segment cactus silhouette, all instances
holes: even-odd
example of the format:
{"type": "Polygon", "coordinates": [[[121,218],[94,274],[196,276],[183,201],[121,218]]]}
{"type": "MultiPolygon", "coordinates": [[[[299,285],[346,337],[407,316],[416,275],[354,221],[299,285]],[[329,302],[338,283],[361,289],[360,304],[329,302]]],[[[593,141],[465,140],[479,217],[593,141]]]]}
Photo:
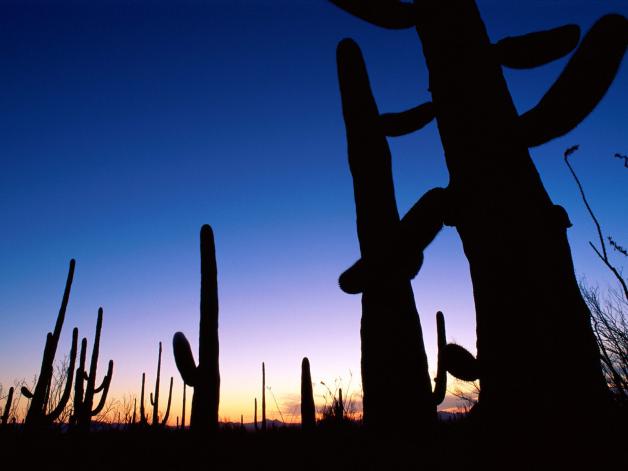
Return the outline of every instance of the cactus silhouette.
{"type": "Polygon", "coordinates": [[[257,406],[257,398],[255,398],[254,401],[254,427],[257,432],[258,429],[258,425],[257,406]]]}
{"type": "Polygon", "coordinates": [[[5,404],[4,409],[4,411],[0,420],[0,424],[4,426],[8,425],[8,421],[11,409],[14,391],[14,387],[10,387],[9,390],[5,404]]]}
{"type": "Polygon", "coordinates": [[[267,427],[266,416],[266,394],[265,392],[266,388],[265,383],[266,385],[265,376],[265,365],[263,361],[262,364],[262,420],[261,429],[262,431],[266,431],[267,427]]]}
{"type": "Polygon", "coordinates": [[[302,428],[305,430],[310,430],[314,428],[316,423],[315,416],[315,409],[311,376],[309,359],[305,356],[302,361],[301,372],[301,418],[302,428]]]}
{"type": "MultiPolygon", "coordinates": [[[[358,236],[362,258],[340,277],[339,284],[344,291],[351,293],[362,292],[362,306],[361,333],[364,423],[369,429],[382,431],[393,430],[401,432],[412,428],[420,433],[427,432],[436,421],[436,406],[444,397],[446,375],[440,365],[436,391],[432,391],[421,328],[410,280],[420,269],[423,259],[422,251],[443,227],[443,207],[447,199],[447,191],[439,187],[428,191],[400,221],[395,199],[389,149],[379,113],[371,92],[365,67],[359,49],[351,41],[344,41],[338,47],[338,73],[347,135],[349,164],[353,179],[358,236]],[[415,404],[404,417],[390,413],[390,390],[404,390],[407,395],[414,398],[415,404]],[[413,250],[418,242],[422,250],[413,250]]],[[[411,112],[420,115],[430,115],[430,106],[411,112]]],[[[439,316],[439,342],[444,333],[444,319],[439,316]]]]}
{"type": "Polygon", "coordinates": [[[66,381],[61,398],[54,409],[47,413],[51,383],[53,374],[53,364],[64,321],[75,269],[75,260],[71,259],[69,269],[61,305],[53,332],[49,332],[47,336],[40,371],[35,388],[33,392],[24,386],[21,389],[22,394],[31,400],[25,420],[26,430],[32,430],[44,428],[48,426],[61,415],[66,406],[71,394],[72,384],[77,351],[78,329],[73,328],[72,343],[66,381]]]}
{"type": "Polygon", "coordinates": [[[167,408],[161,423],[159,419],[159,400],[160,378],[161,365],[162,347],[162,343],[159,342],[157,373],[154,396],[150,393],[150,402],[153,407],[152,422],[153,427],[166,426],[170,411],[172,395],[173,377],[170,378],[169,394],[167,404],[167,408]]]}
{"type": "Polygon", "coordinates": [[[175,333],[173,337],[173,346],[176,365],[185,383],[194,388],[190,425],[191,430],[202,432],[209,432],[217,430],[220,389],[219,357],[218,317],[217,267],[216,263],[214,237],[211,227],[203,224],[200,235],[201,261],[201,288],[198,367],[195,364],[190,345],[184,334],[180,332],[175,333]]]}
{"type": "MultiPolygon", "coordinates": [[[[475,301],[478,361],[468,361],[468,377],[480,375],[482,413],[488,421],[500,422],[502,412],[510,407],[512,393],[520,388],[522,376],[526,378],[529,390],[534,391],[518,409],[525,422],[533,427],[551,415],[555,423],[572,424],[583,430],[597,420],[607,403],[607,393],[600,367],[598,350],[589,321],[589,312],[578,289],[566,233],[570,224],[564,209],[553,205],[530,158],[528,147],[540,145],[573,129],[594,109],[614,79],[626,49],[628,31],[627,20],[621,15],[607,15],[597,22],[578,45],[579,27],[572,25],[503,40],[492,45],[474,0],[425,0],[420,2],[332,0],[336,5],[354,15],[379,26],[391,29],[416,28],[426,61],[433,106],[428,103],[408,111],[379,117],[380,129],[390,136],[406,134],[422,127],[432,111],[437,122],[450,178],[441,220],[456,228],[469,263],[475,301]],[[535,107],[518,116],[502,72],[502,66],[518,68],[537,67],[567,54],[577,48],[559,77],[535,107]],[[552,407],[560,386],[555,379],[557,364],[561,366],[561,378],[578,378],[578,394],[567,395],[559,411],[552,407]]],[[[345,42],[340,45],[344,69],[360,69],[359,50],[354,43],[345,42]]],[[[368,155],[380,152],[366,136],[354,136],[368,155]]],[[[369,281],[355,277],[350,289],[367,293],[369,281]]],[[[402,252],[412,261],[423,248],[423,241],[418,240],[415,248],[402,252]]],[[[355,121],[377,122],[375,104],[369,102],[370,114],[355,121]]],[[[340,88],[361,87],[354,77],[340,88]]],[[[372,263],[362,252],[362,263],[372,263]]],[[[431,219],[421,224],[431,226],[431,219]]]]}
{"type": "Polygon", "coordinates": [[[144,402],[145,390],[145,374],[143,371],[142,376],[142,378],[140,398],[140,425],[144,427],[148,425],[148,419],[146,413],[144,402]]]}
{"type": "Polygon", "coordinates": [[[185,430],[186,422],[186,385],[184,380],[183,385],[182,406],[181,427],[182,430],[185,430]]]}
{"type": "Polygon", "coordinates": [[[85,432],[89,431],[91,423],[92,417],[97,416],[103,409],[105,405],[111,382],[113,371],[113,360],[109,360],[107,371],[102,381],[100,386],[96,387],[96,380],[100,340],[103,318],[103,309],[99,307],[97,319],[95,335],[90,365],[89,374],[84,370],[85,362],[86,338],[82,342],[79,368],[77,371],[77,383],[81,383],[86,380],[87,382],[83,396],[82,385],[75,385],[74,411],[75,419],[78,430],[85,432]],[[95,408],[93,407],[94,401],[94,395],[101,393],[100,399],[95,408]]]}

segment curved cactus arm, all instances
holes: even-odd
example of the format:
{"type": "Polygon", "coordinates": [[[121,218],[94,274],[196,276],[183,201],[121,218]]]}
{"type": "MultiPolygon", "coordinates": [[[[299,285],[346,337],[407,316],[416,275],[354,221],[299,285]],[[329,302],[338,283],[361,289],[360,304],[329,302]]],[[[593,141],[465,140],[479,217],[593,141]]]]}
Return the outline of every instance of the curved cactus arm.
{"type": "Polygon", "coordinates": [[[537,67],[558,59],[568,54],[577,46],[580,36],[580,28],[576,25],[566,25],[554,29],[530,33],[525,35],[505,38],[497,42],[494,46],[494,53],[500,64],[510,68],[525,69],[537,67]]]}
{"type": "Polygon", "coordinates": [[[9,390],[6,401],[3,414],[0,423],[5,426],[8,422],[10,412],[13,398],[14,391],[14,387],[10,387],[9,390]]]}
{"type": "Polygon", "coordinates": [[[113,360],[110,360],[108,366],[107,372],[103,380],[103,384],[102,393],[98,404],[95,409],[91,411],[91,416],[95,416],[99,414],[102,410],[104,408],[108,393],[112,377],[114,364],[113,360]]]}
{"type": "Polygon", "coordinates": [[[478,361],[475,357],[462,346],[455,344],[447,344],[444,350],[444,360],[447,367],[447,371],[455,377],[464,381],[474,381],[480,378],[480,369],[478,361]]]}
{"type": "Polygon", "coordinates": [[[392,0],[330,0],[331,3],[350,14],[368,22],[374,25],[388,29],[405,29],[414,27],[416,23],[415,18],[415,10],[413,4],[392,0]]]}
{"type": "Polygon", "coordinates": [[[169,393],[166,411],[164,415],[164,417],[162,421],[162,426],[166,426],[168,418],[170,413],[172,394],[173,382],[173,378],[172,376],[170,380],[169,393]]]}
{"type": "Polygon", "coordinates": [[[435,379],[435,385],[433,393],[433,397],[436,405],[441,404],[445,398],[447,386],[447,371],[445,359],[446,338],[445,321],[443,313],[438,311],[436,315],[437,331],[438,358],[437,363],[437,373],[435,379]]]}
{"type": "Polygon", "coordinates": [[[78,335],[78,330],[75,326],[73,330],[71,348],[66,382],[64,390],[58,404],[47,416],[47,421],[52,422],[58,418],[65,408],[71,395],[73,379],[74,379],[74,371],[77,353],[78,335]]]}
{"type": "Polygon", "coordinates": [[[197,369],[193,356],[189,342],[182,332],[176,332],[173,337],[173,346],[175,362],[183,380],[188,385],[193,387],[196,383],[197,369]]]}
{"type": "Polygon", "coordinates": [[[33,398],[33,394],[26,386],[22,386],[20,390],[21,394],[28,399],[32,399],[33,398]]]}
{"type": "MultiPolygon", "coordinates": [[[[440,188],[434,188],[425,193],[401,220],[397,238],[395,259],[397,266],[402,267],[403,274],[410,279],[414,278],[422,266],[423,260],[423,252],[441,230],[447,209],[447,190],[440,188]]],[[[362,292],[367,282],[366,278],[365,261],[360,259],[340,276],[339,281],[340,288],[346,293],[355,294],[362,292]]]]}
{"type": "Polygon", "coordinates": [[[149,395],[149,400],[152,407],[153,405],[153,409],[155,405],[154,399],[152,391],[149,395]]]}
{"type": "Polygon", "coordinates": [[[420,130],[434,119],[435,115],[433,104],[431,102],[427,102],[418,106],[402,112],[396,113],[385,113],[380,116],[380,123],[386,136],[395,137],[405,135],[420,130]]]}
{"type": "Polygon", "coordinates": [[[604,95],[615,77],[625,52],[628,40],[628,21],[623,15],[606,15],[593,25],[559,77],[536,106],[521,116],[519,123],[519,132],[526,145],[530,147],[537,146],[563,135],[575,128],[595,107],[604,95]]]}

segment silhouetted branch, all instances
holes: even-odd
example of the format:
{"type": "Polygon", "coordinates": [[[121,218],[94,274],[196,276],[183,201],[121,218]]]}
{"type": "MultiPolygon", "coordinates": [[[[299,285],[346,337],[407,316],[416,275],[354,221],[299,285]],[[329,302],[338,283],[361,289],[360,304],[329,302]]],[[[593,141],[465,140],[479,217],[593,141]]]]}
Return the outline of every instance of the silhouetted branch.
{"type": "MultiPolygon", "coordinates": [[[[596,227],[601,248],[601,252],[591,241],[589,244],[602,261],[612,272],[622,287],[625,299],[628,300],[628,287],[624,279],[614,265],[609,261],[607,253],[606,246],[600,224],[591,207],[587,199],[582,185],[578,177],[569,161],[569,156],[579,149],[579,145],[574,145],[566,150],[564,153],[564,160],[578,187],[582,199],[596,227]]],[[[617,244],[613,241],[612,245],[614,248],[617,244]]]]}

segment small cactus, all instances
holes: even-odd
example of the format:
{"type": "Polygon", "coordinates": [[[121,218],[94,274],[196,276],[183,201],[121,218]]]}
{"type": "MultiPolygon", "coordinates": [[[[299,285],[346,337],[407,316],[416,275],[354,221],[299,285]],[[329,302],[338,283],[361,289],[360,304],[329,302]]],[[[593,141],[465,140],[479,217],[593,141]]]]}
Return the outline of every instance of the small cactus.
{"type": "Polygon", "coordinates": [[[181,427],[182,430],[185,430],[186,407],[186,385],[184,381],[183,384],[183,391],[182,406],[181,427]]]}
{"type": "Polygon", "coordinates": [[[262,431],[266,431],[267,426],[266,419],[266,396],[265,392],[266,388],[265,379],[265,365],[263,361],[262,364],[262,422],[261,429],[262,431]]]}
{"type": "Polygon", "coordinates": [[[152,427],[164,427],[167,423],[169,415],[171,404],[173,381],[173,376],[170,380],[169,393],[167,404],[167,408],[164,417],[160,423],[159,418],[159,414],[158,410],[159,402],[160,376],[162,349],[162,343],[159,341],[159,347],[157,371],[154,396],[150,393],[150,402],[153,407],[152,422],[152,427]]]}
{"type": "Polygon", "coordinates": [[[305,430],[310,430],[314,428],[316,424],[315,413],[315,409],[311,376],[309,359],[305,356],[302,361],[301,384],[301,416],[302,428],[305,430]]]}
{"type": "Polygon", "coordinates": [[[142,376],[141,388],[140,399],[140,425],[145,427],[148,423],[144,402],[145,392],[145,374],[143,371],[142,376]]]}
{"type": "Polygon", "coordinates": [[[257,398],[255,398],[254,401],[254,427],[257,432],[258,429],[258,424],[257,405],[257,398]]]}
{"type": "Polygon", "coordinates": [[[8,425],[8,421],[11,409],[14,391],[14,387],[10,387],[7,397],[0,423],[4,426],[8,425]]]}

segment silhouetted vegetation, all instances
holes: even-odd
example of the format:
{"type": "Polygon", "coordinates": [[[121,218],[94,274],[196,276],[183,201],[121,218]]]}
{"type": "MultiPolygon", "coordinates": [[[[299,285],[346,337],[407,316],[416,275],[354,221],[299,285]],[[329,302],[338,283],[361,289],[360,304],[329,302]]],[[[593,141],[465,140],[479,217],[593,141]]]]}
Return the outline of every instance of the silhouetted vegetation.
{"type": "Polygon", "coordinates": [[[183,333],[177,332],[173,337],[173,343],[174,355],[177,367],[185,383],[194,388],[190,425],[190,429],[201,432],[209,432],[217,430],[220,389],[219,361],[217,271],[216,263],[214,237],[210,225],[204,225],[201,229],[200,239],[201,257],[201,292],[199,338],[199,359],[198,366],[195,364],[190,345],[183,333]]]}
{"type": "MultiPolygon", "coordinates": [[[[533,393],[518,405],[518,421],[508,430],[524,435],[544,424],[551,413],[574,434],[594,430],[607,411],[608,395],[600,366],[598,346],[589,320],[590,314],[578,288],[565,229],[571,225],[564,209],[552,203],[529,156],[528,147],[540,145],[573,129],[591,112],[611,85],[625,52],[628,36],[627,20],[621,15],[607,15],[597,22],[578,45],[579,27],[572,25],[507,39],[491,44],[475,1],[401,3],[380,1],[332,0],[337,6],[373,24],[394,30],[416,27],[428,68],[432,101],[401,113],[380,115],[370,91],[367,74],[357,45],[348,39],[338,46],[339,80],[346,126],[350,167],[353,175],[359,239],[362,256],[363,301],[362,348],[365,420],[368,425],[373,398],[368,392],[378,380],[394,389],[396,385],[386,372],[401,367],[396,345],[411,343],[390,326],[400,321],[389,313],[406,312],[416,318],[409,281],[416,271],[399,267],[420,266],[421,255],[442,222],[456,228],[469,262],[476,309],[478,360],[459,347],[452,347],[448,356],[461,360],[460,374],[470,379],[480,377],[482,422],[495,433],[523,377],[533,393]],[[394,200],[389,151],[384,135],[397,136],[422,128],[433,114],[437,122],[451,181],[446,189],[437,190],[441,201],[412,225],[399,224],[394,200]],[[560,76],[534,108],[518,116],[502,72],[502,67],[533,68],[564,56],[576,49],[560,76]],[[559,412],[552,405],[560,389],[555,380],[555,364],[561,365],[564,378],[578,378],[579,394],[566,398],[559,412]],[[389,314],[375,328],[368,311],[377,311],[389,314]],[[375,358],[387,358],[386,368],[364,367],[375,358]],[[377,331],[379,351],[368,344],[369,331],[377,331]],[[376,291],[383,293],[378,310],[372,296],[376,291]],[[405,238],[409,227],[424,237],[405,238]],[[392,285],[404,287],[393,292],[392,285]]],[[[413,352],[422,386],[405,385],[420,402],[428,405],[425,359],[413,352]]],[[[420,326],[403,329],[421,342],[420,326]]],[[[349,285],[342,274],[341,287],[349,285]]]]}

